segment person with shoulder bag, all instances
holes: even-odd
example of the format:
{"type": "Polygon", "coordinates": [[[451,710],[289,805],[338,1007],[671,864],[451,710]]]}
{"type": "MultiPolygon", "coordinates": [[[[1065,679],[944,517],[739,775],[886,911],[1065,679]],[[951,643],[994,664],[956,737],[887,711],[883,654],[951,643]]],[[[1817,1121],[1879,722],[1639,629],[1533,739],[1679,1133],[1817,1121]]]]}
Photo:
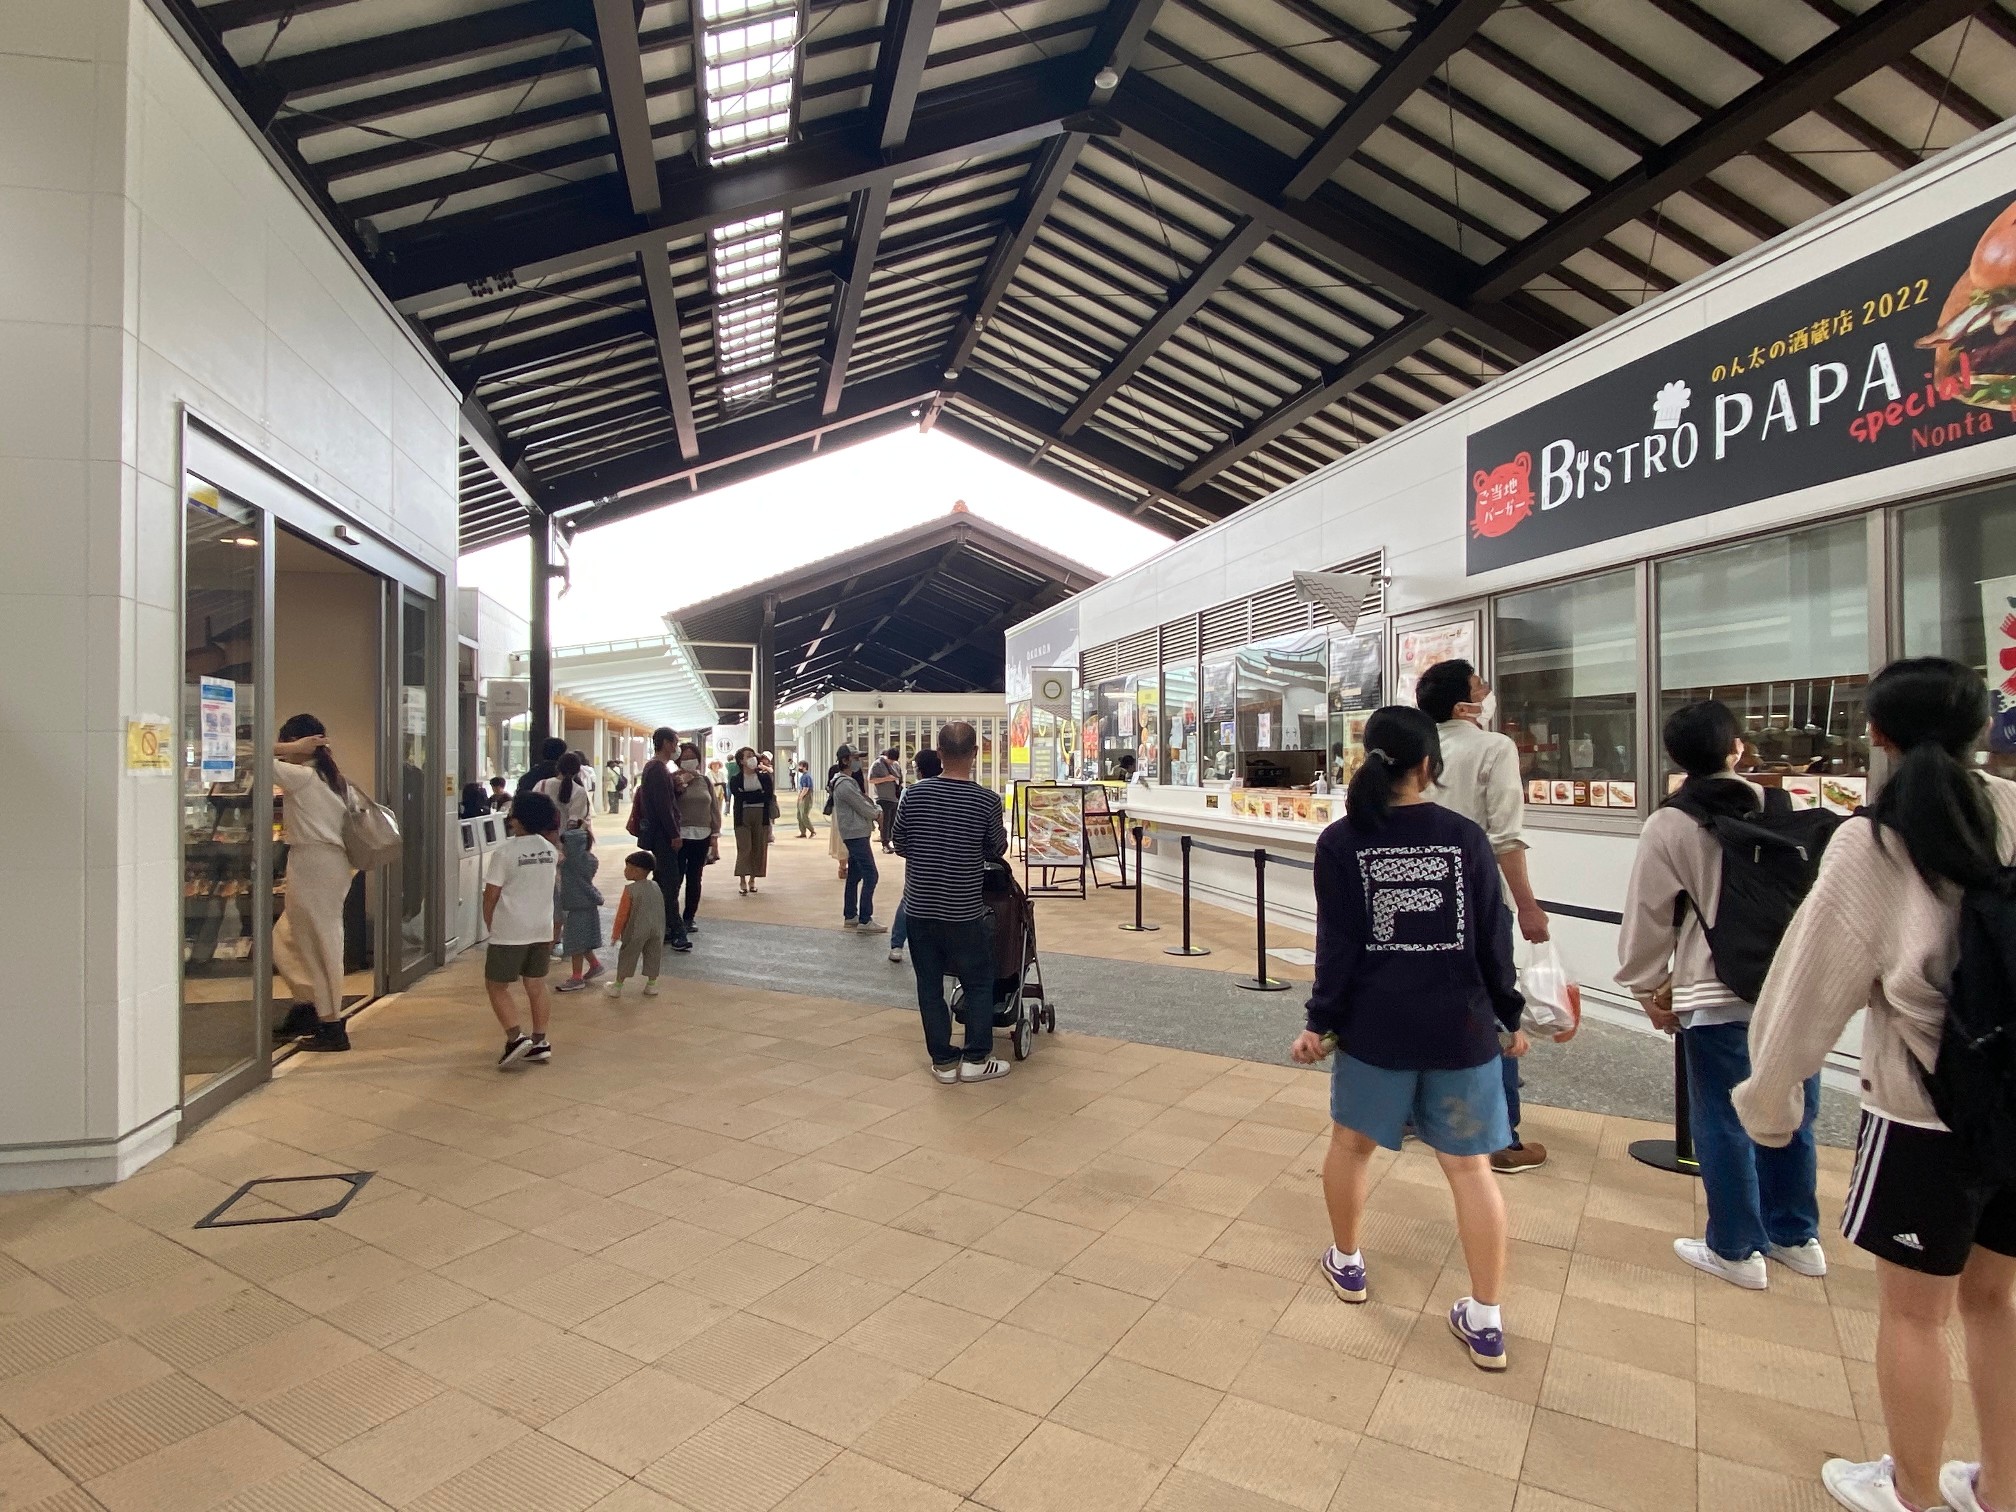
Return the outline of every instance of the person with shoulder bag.
{"type": "MultiPolygon", "coordinates": [[[[325,725],[312,714],[296,714],[281,726],[275,746],[274,779],[283,796],[282,841],[286,847],[284,908],[272,931],[273,964],[290,991],[294,1003],[274,1031],[276,1040],[296,1039],[303,1049],[337,1053],[351,1048],[342,1018],[344,967],[344,908],[354,874],[353,845],[369,860],[373,853],[370,843],[390,817],[371,804],[368,836],[359,833],[363,798],[342,775],[330,749],[325,725]]],[[[396,825],[390,837],[390,854],[399,853],[396,825]]]]}
{"type": "Polygon", "coordinates": [[[683,953],[691,948],[691,935],[698,931],[697,914],[701,902],[704,868],[718,860],[722,814],[712,780],[701,769],[701,752],[696,742],[681,742],[672,781],[682,848],[677,861],[677,886],[667,894],[668,920],[672,949],[683,953]],[[674,906],[674,892],[683,892],[683,906],[674,906]]]}
{"type": "Polygon", "coordinates": [[[756,894],[758,880],[767,877],[767,855],[777,811],[773,774],[762,767],[760,756],[752,748],[743,747],[734,754],[734,769],[727,782],[733,809],[738,889],[744,896],[756,894]]]}
{"type": "Polygon", "coordinates": [[[1805,1116],[1805,1089],[1857,1012],[1865,1010],[1860,1051],[1862,1123],[1841,1232],[1875,1260],[1877,1299],[1875,1368],[1889,1453],[1873,1461],[1827,1460],[1820,1479],[1837,1502],[1858,1512],[1912,1512],[1944,1505],[1958,1512],[2006,1512],[2016,1505],[2016,974],[2016,786],[1972,764],[1992,706],[1980,673],[1943,657],[1895,661],[1869,682],[1865,701],[1872,742],[1889,756],[1890,774],[1870,804],[1840,826],[1770,968],[1750,1028],[1751,1077],[1734,1090],[1736,1112],[1759,1145],[1782,1146],[1795,1139],[1805,1116]],[[1958,1312],[1982,1460],[1942,1462],[1952,1409],[1952,1372],[1946,1326],[1958,1312]]]}
{"type": "Polygon", "coordinates": [[[1819,1110],[1819,1076],[1806,1079],[1799,1128],[1783,1147],[1756,1145],[1743,1130],[1730,1097],[1750,1074],[1750,1023],[1772,954],[1817,871],[1823,849],[1841,817],[1819,809],[1794,812],[1782,789],[1758,787],[1735,770],[1744,752],[1737,717],[1725,704],[1711,700],[1685,705],[1667,718],[1663,734],[1668,757],[1688,775],[1680,789],[1649,817],[1641,834],[1624,902],[1617,980],[1636,996],[1656,1028],[1679,1036],[1688,1080],[1692,1140],[1708,1205],[1705,1236],[1676,1238],[1673,1249],[1688,1265],[1748,1290],[1768,1288],[1767,1257],[1800,1276],[1823,1277],[1827,1260],[1818,1239],[1817,1154],[1812,1124],[1819,1110]]]}

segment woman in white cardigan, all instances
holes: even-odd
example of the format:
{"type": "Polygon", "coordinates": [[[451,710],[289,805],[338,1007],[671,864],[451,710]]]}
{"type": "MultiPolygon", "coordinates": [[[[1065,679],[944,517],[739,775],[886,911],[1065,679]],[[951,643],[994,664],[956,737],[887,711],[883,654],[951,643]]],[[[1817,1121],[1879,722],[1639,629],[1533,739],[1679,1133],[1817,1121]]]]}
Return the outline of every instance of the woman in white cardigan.
{"type": "Polygon", "coordinates": [[[1842,1232],[1876,1259],[1879,1289],[1876,1365],[1890,1454],[1873,1462],[1827,1461],[1821,1478],[1836,1501],[1859,1512],[1972,1512],[2016,1509],[2016,1187],[1973,1172],[1960,1141],[1937,1116],[1922,1077],[1936,1062],[1958,942],[1961,889],[1991,882],[2016,856],[2016,786],[1973,768],[1970,755],[1990,716],[1990,698],[1978,672],[1940,657],[1894,662],[1871,681],[1866,700],[1872,739],[1893,758],[1893,773],[1870,807],[1841,827],[1824,856],[1817,880],[1780,946],[1751,1023],[1752,1077],[1734,1093],[1739,1116],[1758,1144],[1782,1146],[1797,1129],[1803,1109],[1802,1082],[1818,1069],[1856,1011],[1867,1008],[1861,1053],[1862,1129],[1842,1232]],[[1945,1329],[1956,1308],[1963,1327],[1982,1462],[1941,1461],[1953,1403],[1945,1329]]]}
{"type": "Polygon", "coordinates": [[[344,908],[354,874],[343,841],[344,822],[352,800],[349,784],[336,766],[322,722],[311,714],[296,714],[281,727],[275,749],[274,778],[283,795],[283,840],[286,846],[285,905],[272,933],[272,959],[296,1001],[275,1032],[278,1039],[298,1038],[304,1050],[344,1051],[350,1048],[341,1015],[344,973],[344,908]]]}

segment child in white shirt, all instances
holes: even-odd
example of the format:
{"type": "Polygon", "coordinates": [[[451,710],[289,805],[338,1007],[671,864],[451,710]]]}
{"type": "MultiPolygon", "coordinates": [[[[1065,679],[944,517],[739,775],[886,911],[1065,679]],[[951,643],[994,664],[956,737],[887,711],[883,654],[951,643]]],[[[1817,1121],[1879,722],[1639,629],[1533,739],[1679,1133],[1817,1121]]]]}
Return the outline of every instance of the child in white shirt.
{"type": "Polygon", "coordinates": [[[490,935],[485,964],[485,981],[490,1004],[507,1038],[498,1062],[500,1071],[523,1061],[548,1062],[552,1053],[548,1039],[549,1003],[545,979],[555,938],[554,903],[558,850],[550,837],[558,833],[559,817],[554,801],[542,794],[528,791],[514,799],[506,822],[510,838],[489,852],[484,875],[483,914],[490,935]],[[513,982],[522,982],[530,1010],[533,1034],[525,1036],[509,991],[513,982]]]}

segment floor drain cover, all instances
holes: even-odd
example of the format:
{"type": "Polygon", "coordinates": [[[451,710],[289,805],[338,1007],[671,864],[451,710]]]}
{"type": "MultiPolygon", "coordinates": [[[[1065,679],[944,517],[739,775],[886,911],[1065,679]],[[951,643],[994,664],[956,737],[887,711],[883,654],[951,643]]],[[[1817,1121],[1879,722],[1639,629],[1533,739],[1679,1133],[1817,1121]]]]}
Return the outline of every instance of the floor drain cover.
{"type": "Polygon", "coordinates": [[[199,1229],[324,1220],[339,1215],[374,1173],[366,1171],[255,1179],[248,1181],[193,1226],[199,1229]],[[335,1183],[344,1189],[334,1200],[312,1208],[298,1208],[287,1200],[290,1194],[279,1189],[302,1183],[335,1183]],[[226,1217],[238,1203],[251,1197],[246,1209],[252,1216],[226,1217]]]}

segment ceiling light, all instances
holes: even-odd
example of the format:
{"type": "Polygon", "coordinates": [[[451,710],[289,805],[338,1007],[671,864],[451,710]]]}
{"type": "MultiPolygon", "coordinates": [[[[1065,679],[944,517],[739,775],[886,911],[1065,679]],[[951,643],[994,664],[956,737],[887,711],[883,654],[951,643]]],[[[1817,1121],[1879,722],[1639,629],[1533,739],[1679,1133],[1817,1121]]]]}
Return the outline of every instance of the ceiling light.
{"type": "Polygon", "coordinates": [[[1119,75],[1112,67],[1108,66],[1101,69],[1095,74],[1093,82],[1100,91],[1110,91],[1116,89],[1120,81],[1119,75]]]}

